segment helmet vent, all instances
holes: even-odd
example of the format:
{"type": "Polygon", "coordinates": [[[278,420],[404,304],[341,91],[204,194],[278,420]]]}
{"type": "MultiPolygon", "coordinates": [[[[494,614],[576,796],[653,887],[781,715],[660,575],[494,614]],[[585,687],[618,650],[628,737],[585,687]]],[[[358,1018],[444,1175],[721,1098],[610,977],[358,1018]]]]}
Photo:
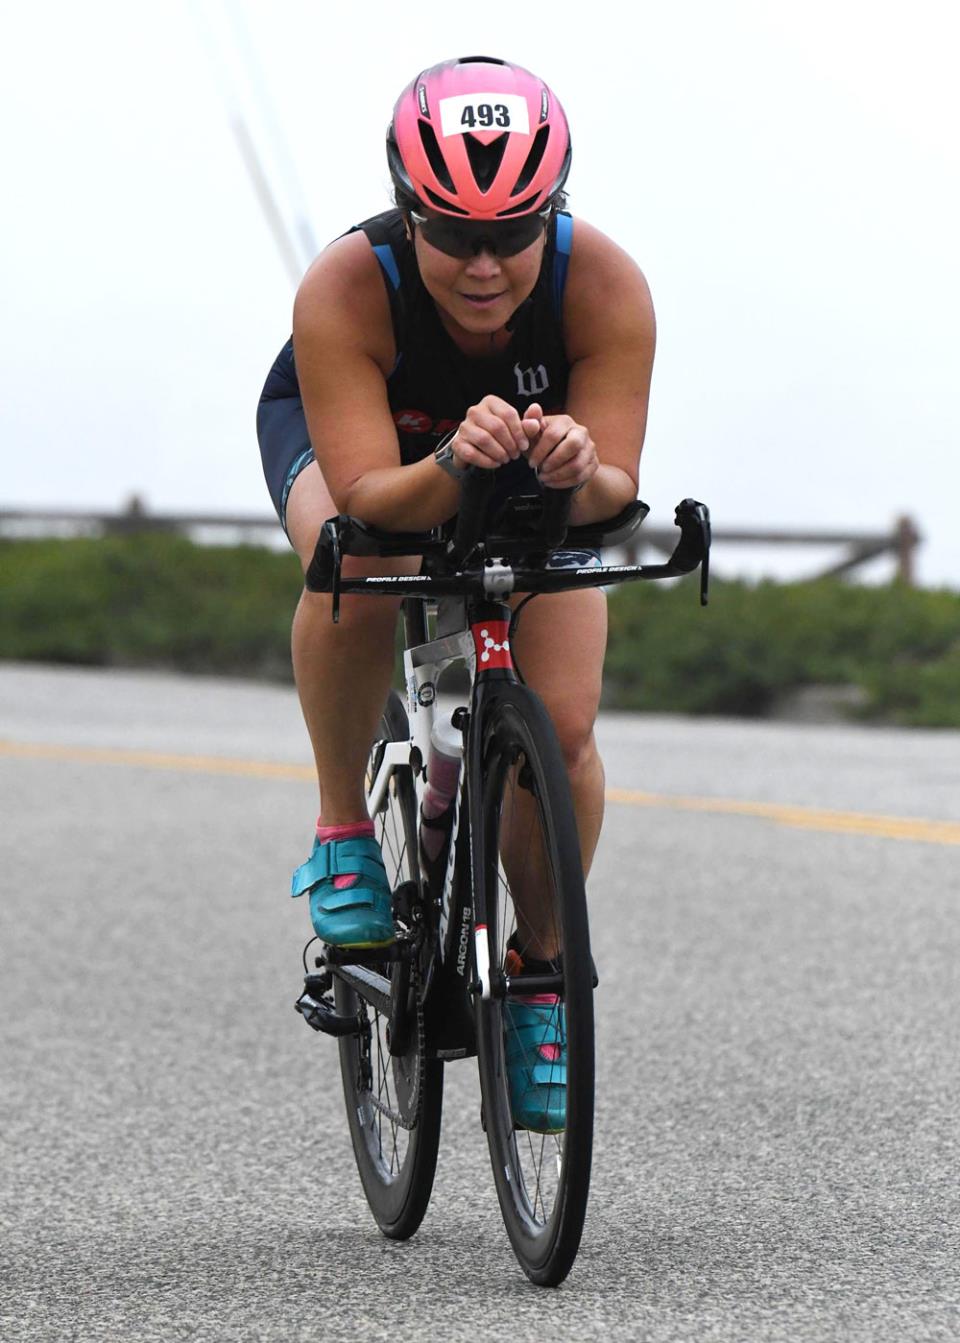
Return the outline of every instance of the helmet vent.
{"type": "Polygon", "coordinates": [[[422,145],[432,170],[440,183],[445,189],[454,194],[456,190],[438,144],[435,132],[431,124],[422,120],[418,120],[418,127],[422,145]]]}
{"type": "Polygon", "coordinates": [[[549,126],[542,126],[537,132],[520,174],[510,195],[515,196],[526,190],[539,168],[545,153],[550,132],[549,126]]]}
{"type": "Polygon", "coordinates": [[[455,214],[468,217],[469,211],[449,202],[430,189],[428,186],[424,185],[422,189],[429,198],[431,204],[443,212],[455,214]]]}
{"type": "Polygon", "coordinates": [[[495,179],[500,168],[508,141],[508,134],[504,133],[488,145],[484,145],[472,135],[466,134],[463,138],[474,179],[482,192],[488,191],[495,179]]]}
{"type": "Polygon", "coordinates": [[[502,59],[478,55],[458,58],[457,63],[459,65],[474,63],[481,63],[501,66],[507,64],[502,59]]]}
{"type": "Polygon", "coordinates": [[[525,213],[531,211],[535,205],[539,197],[539,192],[516,205],[500,211],[497,214],[497,218],[502,218],[525,213]]]}

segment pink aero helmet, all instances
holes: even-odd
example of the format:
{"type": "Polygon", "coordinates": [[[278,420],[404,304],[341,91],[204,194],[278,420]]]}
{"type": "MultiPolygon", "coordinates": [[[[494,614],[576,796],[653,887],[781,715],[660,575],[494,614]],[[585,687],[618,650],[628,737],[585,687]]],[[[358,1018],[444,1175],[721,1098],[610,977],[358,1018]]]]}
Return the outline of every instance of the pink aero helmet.
{"type": "Polygon", "coordinates": [[[567,121],[561,105],[544,82],[521,67],[491,57],[468,57],[444,62],[419,73],[398,98],[387,137],[388,163],[399,203],[413,206],[416,201],[442,213],[482,220],[519,216],[543,210],[562,189],[570,167],[571,147],[567,121]]]}

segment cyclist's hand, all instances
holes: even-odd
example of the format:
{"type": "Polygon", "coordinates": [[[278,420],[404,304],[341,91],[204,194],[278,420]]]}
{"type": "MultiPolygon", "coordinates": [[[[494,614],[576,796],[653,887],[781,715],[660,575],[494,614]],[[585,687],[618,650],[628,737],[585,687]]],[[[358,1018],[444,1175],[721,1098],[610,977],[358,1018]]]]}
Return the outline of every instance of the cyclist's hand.
{"type": "Polygon", "coordinates": [[[537,406],[531,408],[535,415],[528,411],[523,419],[514,407],[495,395],[487,395],[475,406],[470,407],[451,444],[453,454],[459,465],[496,468],[527,453],[531,440],[540,432],[542,414],[537,406]]]}
{"type": "Polygon", "coordinates": [[[541,426],[539,434],[532,436],[527,461],[538,472],[539,480],[544,487],[562,489],[576,488],[587,483],[597,471],[599,464],[595,445],[586,427],[578,424],[567,414],[541,415],[539,406],[532,406],[526,415],[538,413],[541,426]]]}

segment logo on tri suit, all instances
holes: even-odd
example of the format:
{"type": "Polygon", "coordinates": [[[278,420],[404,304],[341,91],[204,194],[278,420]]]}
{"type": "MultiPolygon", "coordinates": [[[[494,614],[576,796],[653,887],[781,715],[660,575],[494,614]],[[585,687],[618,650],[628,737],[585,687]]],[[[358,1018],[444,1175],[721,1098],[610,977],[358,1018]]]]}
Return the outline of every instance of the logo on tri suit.
{"type": "Polygon", "coordinates": [[[542,363],[535,369],[531,367],[521,370],[519,364],[515,364],[513,370],[517,380],[517,390],[519,395],[532,398],[541,395],[549,385],[549,378],[545,367],[542,363]]]}
{"type": "Polygon", "coordinates": [[[432,415],[424,411],[413,408],[393,411],[393,419],[397,429],[402,433],[415,434],[430,434],[441,435],[447,433],[458,426],[459,421],[447,418],[434,419],[432,415]]]}

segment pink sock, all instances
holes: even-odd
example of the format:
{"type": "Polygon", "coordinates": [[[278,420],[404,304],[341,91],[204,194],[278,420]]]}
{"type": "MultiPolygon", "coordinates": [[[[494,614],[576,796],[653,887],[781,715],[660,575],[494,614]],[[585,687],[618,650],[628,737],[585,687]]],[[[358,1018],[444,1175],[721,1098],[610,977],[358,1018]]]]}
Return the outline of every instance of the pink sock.
{"type": "MultiPolygon", "coordinates": [[[[345,839],[366,837],[373,838],[375,834],[374,823],[369,819],[363,821],[331,826],[322,826],[318,821],[316,829],[317,837],[321,843],[345,839]]],[[[358,882],[358,874],[345,874],[334,878],[334,888],[339,890],[349,888],[358,882]]]]}

